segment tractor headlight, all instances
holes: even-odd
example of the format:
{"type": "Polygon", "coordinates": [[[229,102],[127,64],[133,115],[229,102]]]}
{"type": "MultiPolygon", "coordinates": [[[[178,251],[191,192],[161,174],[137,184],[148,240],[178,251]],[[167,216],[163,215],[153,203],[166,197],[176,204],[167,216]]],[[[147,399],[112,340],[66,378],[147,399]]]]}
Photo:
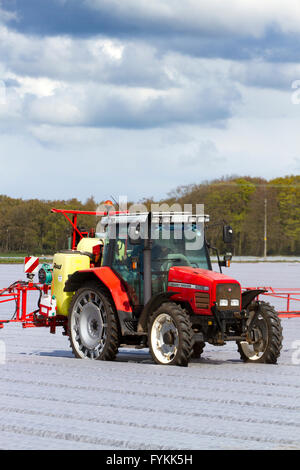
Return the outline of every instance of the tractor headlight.
{"type": "Polygon", "coordinates": [[[239,303],[239,299],[232,299],[231,302],[231,306],[237,307],[238,305],[239,307],[240,301],[239,303]]]}
{"type": "Polygon", "coordinates": [[[220,299],[219,304],[220,307],[227,307],[228,305],[228,300],[226,299],[220,299]]]}

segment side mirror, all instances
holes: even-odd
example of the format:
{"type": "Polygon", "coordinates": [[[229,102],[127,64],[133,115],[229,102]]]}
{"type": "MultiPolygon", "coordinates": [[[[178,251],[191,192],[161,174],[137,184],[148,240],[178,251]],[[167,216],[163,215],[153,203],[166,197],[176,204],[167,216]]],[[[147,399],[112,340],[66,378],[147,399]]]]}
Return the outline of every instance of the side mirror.
{"type": "Polygon", "coordinates": [[[223,227],[223,240],[225,244],[231,244],[233,241],[233,230],[231,226],[227,225],[226,225],[224,226],[223,227]]]}

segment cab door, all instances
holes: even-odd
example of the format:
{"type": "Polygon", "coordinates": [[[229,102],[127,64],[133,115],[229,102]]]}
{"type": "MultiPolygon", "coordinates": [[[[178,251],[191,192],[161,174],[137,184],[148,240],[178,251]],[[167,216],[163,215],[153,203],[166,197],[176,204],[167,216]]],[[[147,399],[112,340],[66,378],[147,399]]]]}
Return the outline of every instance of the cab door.
{"type": "Polygon", "coordinates": [[[106,256],[104,256],[104,265],[110,266],[122,279],[133,305],[137,307],[143,304],[143,244],[137,245],[132,245],[128,238],[127,227],[118,227],[115,239],[107,240],[107,245],[105,248],[106,256]]]}

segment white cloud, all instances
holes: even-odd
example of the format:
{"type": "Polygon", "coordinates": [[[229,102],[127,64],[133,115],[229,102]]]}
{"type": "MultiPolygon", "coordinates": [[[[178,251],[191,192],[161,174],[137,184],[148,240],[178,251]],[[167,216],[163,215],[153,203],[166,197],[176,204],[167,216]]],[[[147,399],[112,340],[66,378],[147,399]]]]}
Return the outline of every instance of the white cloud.
{"type": "Polygon", "coordinates": [[[17,18],[17,14],[14,12],[9,12],[3,9],[0,0],[0,24],[5,24],[10,21],[12,20],[16,20],[17,18]]]}
{"type": "Polygon", "coordinates": [[[20,76],[43,77],[53,80],[76,82],[87,82],[91,80],[102,83],[124,83],[125,85],[136,86],[140,85],[157,88],[170,86],[171,80],[163,68],[164,64],[163,58],[159,58],[155,48],[145,43],[135,43],[131,41],[120,41],[96,37],[92,39],[82,39],[60,36],[42,38],[21,34],[0,26],[0,62],[4,63],[9,70],[20,76]]]}
{"type": "Polygon", "coordinates": [[[90,46],[95,57],[99,57],[99,52],[101,53],[102,51],[110,58],[117,61],[121,60],[123,55],[124,47],[125,46],[118,42],[106,39],[96,39],[94,40],[89,40],[88,42],[90,46]]]}
{"type": "Polygon", "coordinates": [[[135,128],[166,126],[176,123],[199,122],[214,125],[223,125],[232,112],[232,107],[239,98],[235,85],[230,79],[229,64],[225,61],[194,58],[169,52],[159,56],[155,48],[144,43],[123,42],[103,39],[77,39],[62,37],[40,38],[28,36],[13,32],[3,27],[0,31],[0,48],[3,64],[3,79],[14,80],[18,85],[13,92],[18,97],[21,117],[30,124],[73,126],[81,126],[135,128]]]}

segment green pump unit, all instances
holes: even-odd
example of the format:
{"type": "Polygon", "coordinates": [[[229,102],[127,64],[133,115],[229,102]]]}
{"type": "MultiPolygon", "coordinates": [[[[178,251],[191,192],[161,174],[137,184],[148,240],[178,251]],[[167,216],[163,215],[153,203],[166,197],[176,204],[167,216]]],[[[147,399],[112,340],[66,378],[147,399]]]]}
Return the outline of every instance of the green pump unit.
{"type": "Polygon", "coordinates": [[[51,285],[53,277],[53,270],[50,264],[44,263],[40,269],[38,274],[39,282],[42,284],[51,285]]]}

